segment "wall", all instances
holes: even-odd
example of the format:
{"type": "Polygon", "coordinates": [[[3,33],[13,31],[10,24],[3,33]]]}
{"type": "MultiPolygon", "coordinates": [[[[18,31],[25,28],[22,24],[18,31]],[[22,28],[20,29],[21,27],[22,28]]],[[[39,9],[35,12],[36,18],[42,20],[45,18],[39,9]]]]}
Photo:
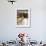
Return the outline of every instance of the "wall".
{"type": "Polygon", "coordinates": [[[46,40],[46,36],[45,38],[46,32],[45,34],[46,30],[46,23],[45,19],[46,21],[46,16],[44,15],[46,15],[45,11],[46,13],[45,4],[45,0],[17,0],[17,2],[12,5],[11,3],[6,0],[0,0],[0,40],[12,40],[10,39],[14,40],[15,40],[15,39],[17,36],[18,32],[24,32],[30,34],[32,39],[35,40],[39,41],[42,40],[46,40]],[[31,28],[16,28],[15,21],[16,8],[31,8],[31,28]]]}

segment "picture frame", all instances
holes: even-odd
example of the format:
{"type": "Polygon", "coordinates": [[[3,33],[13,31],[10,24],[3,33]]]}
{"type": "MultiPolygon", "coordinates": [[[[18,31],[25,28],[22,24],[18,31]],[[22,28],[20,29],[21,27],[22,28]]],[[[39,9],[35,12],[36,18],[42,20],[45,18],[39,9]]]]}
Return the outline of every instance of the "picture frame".
{"type": "Polygon", "coordinates": [[[31,9],[29,8],[17,8],[16,11],[16,27],[30,27],[31,25],[31,9]]]}

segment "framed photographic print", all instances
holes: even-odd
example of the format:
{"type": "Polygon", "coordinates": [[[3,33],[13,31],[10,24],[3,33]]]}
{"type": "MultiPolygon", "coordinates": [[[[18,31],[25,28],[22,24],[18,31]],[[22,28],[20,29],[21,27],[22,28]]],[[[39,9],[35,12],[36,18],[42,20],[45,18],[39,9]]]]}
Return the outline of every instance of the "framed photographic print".
{"type": "Polygon", "coordinates": [[[30,26],[31,22],[30,24],[31,19],[30,21],[31,16],[31,12],[29,8],[20,8],[16,9],[16,27],[30,27],[30,26]]]}

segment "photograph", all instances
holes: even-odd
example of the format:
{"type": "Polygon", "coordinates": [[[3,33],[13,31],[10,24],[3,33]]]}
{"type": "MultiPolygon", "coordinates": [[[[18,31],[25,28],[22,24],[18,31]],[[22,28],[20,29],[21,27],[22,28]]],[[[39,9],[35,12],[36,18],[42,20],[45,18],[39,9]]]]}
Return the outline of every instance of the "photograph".
{"type": "Polygon", "coordinates": [[[30,10],[28,9],[17,9],[17,10],[16,14],[17,12],[16,17],[16,23],[17,27],[29,27],[30,25],[30,15],[31,17],[30,10]]]}

